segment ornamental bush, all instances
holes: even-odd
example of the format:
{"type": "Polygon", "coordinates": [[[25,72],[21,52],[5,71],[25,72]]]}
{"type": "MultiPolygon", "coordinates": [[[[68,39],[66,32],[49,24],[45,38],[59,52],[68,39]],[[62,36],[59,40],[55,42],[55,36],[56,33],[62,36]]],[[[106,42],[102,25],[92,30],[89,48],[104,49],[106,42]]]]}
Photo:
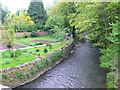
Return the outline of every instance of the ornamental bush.
{"type": "Polygon", "coordinates": [[[38,37],[38,36],[37,32],[32,32],[31,35],[31,37],[38,37]]]}

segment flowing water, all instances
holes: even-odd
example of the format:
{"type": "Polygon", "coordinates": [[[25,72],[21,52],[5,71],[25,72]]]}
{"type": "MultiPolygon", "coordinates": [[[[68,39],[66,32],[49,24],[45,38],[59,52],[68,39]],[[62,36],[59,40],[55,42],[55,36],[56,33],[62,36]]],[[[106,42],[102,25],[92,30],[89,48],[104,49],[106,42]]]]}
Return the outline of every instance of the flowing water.
{"type": "Polygon", "coordinates": [[[35,80],[29,83],[19,87],[17,88],[105,88],[105,74],[106,74],[104,70],[99,67],[99,55],[100,57],[99,51],[94,48],[93,48],[87,43],[85,44],[84,44],[80,47],[75,49],[74,53],[70,54],[69,57],[68,57],[55,67],[52,69],[48,71],[35,80]]]}

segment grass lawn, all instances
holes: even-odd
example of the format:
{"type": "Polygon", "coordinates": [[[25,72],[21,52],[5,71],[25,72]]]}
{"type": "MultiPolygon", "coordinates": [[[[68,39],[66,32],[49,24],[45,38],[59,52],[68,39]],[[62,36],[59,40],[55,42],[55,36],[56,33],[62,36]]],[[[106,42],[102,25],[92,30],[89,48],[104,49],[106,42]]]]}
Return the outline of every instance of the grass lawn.
{"type": "Polygon", "coordinates": [[[35,43],[29,41],[34,40],[41,40],[54,41],[58,41],[58,39],[57,38],[53,38],[52,35],[45,35],[47,36],[36,37],[32,38],[34,37],[28,38],[20,38],[16,39],[16,42],[21,44],[30,46],[35,43]]]}
{"type": "Polygon", "coordinates": [[[17,66],[25,63],[28,62],[35,60],[38,56],[39,53],[41,57],[45,57],[43,56],[47,55],[52,52],[59,49],[65,45],[66,44],[59,43],[55,43],[57,44],[52,44],[52,49],[50,50],[48,46],[42,46],[30,48],[29,49],[19,50],[22,52],[21,55],[18,56],[14,58],[11,58],[10,55],[11,55],[10,52],[6,51],[0,52],[0,63],[2,67],[0,67],[0,69],[4,69],[5,68],[17,66]],[[6,57],[3,58],[1,54],[4,53],[8,56],[6,57]],[[44,51],[44,49],[45,47],[48,51],[45,55],[44,51]],[[36,49],[39,49],[39,52],[36,51],[36,49]]]}
{"type": "Polygon", "coordinates": [[[36,55],[40,54],[41,57],[45,57],[43,56],[47,55],[52,52],[59,49],[65,45],[66,44],[57,43],[55,44],[50,44],[52,45],[52,49],[50,50],[48,46],[44,46],[36,47],[28,49],[25,49],[25,53],[26,52],[29,54],[36,55]],[[45,54],[44,51],[44,47],[45,48],[49,51],[45,54]],[[36,49],[39,49],[39,52],[36,52],[36,49]]]}
{"type": "MultiPolygon", "coordinates": [[[[27,54],[21,54],[20,56],[13,58],[2,58],[2,64],[0,68],[1,69],[7,68],[10,67],[17,66],[23,64],[27,62],[29,62],[33,60],[35,60],[35,56],[27,54]],[[26,57],[27,57],[27,58],[26,59],[26,57]]],[[[1,58],[0,60],[1,62],[1,58]]]]}

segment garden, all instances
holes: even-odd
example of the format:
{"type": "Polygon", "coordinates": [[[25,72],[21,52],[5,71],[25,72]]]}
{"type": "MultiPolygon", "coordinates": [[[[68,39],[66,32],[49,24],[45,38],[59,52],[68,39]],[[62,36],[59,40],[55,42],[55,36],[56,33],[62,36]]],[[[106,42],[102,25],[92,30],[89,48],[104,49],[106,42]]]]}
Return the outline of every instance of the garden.
{"type": "MultiPolygon", "coordinates": [[[[106,75],[106,87],[109,88],[115,88],[120,87],[119,83],[118,73],[119,69],[118,64],[120,56],[119,57],[120,48],[117,48],[120,44],[119,40],[120,34],[118,27],[120,26],[120,15],[118,15],[119,9],[120,11],[120,6],[119,2],[68,2],[68,0],[65,2],[57,2],[58,0],[52,5],[46,9],[44,7],[44,3],[40,0],[36,0],[39,1],[34,0],[30,0],[28,9],[20,9],[15,12],[16,13],[11,13],[7,7],[2,6],[1,2],[0,5],[0,10],[1,10],[0,14],[1,18],[0,23],[0,42],[3,41],[0,45],[0,65],[1,63],[0,71],[10,68],[20,66],[26,63],[31,62],[38,60],[42,62],[35,66],[35,68],[30,67],[31,74],[32,73],[34,73],[42,67],[48,66],[50,64],[49,63],[53,62],[63,55],[64,52],[58,51],[62,48],[67,45],[68,45],[69,37],[66,36],[72,36],[73,40],[74,38],[75,43],[86,40],[90,41],[92,47],[96,47],[99,49],[100,53],[100,60],[98,59],[100,67],[109,71],[106,75]],[[55,51],[55,55],[51,58],[46,59],[45,57],[48,56],[53,53],[55,51]],[[20,33],[23,33],[23,36],[21,37],[20,33]],[[43,36],[43,33],[47,33],[45,34],[43,36]]],[[[29,76],[29,73],[25,75],[21,70],[20,72],[16,72],[16,76],[21,79],[25,77],[29,76]]],[[[4,79],[8,80],[9,79],[5,72],[2,75],[4,79]]]]}
{"type": "MultiPolygon", "coordinates": [[[[25,63],[30,62],[36,59],[41,58],[42,58],[47,55],[55,51],[60,49],[61,48],[65,45],[65,42],[56,41],[60,39],[55,38],[51,37],[54,35],[52,34],[53,35],[48,35],[39,37],[31,38],[33,37],[27,38],[22,38],[16,39],[16,42],[21,45],[26,45],[26,46],[20,49],[20,48],[15,47],[14,50],[10,50],[10,49],[8,50],[6,46],[6,48],[7,50],[2,49],[5,51],[0,51],[1,56],[0,57],[0,63],[2,67],[0,67],[0,69],[4,69],[6,68],[13,67],[24,64],[25,63]],[[32,41],[34,42],[31,42],[32,41]],[[32,47],[29,47],[30,46],[32,47]]],[[[57,37],[56,34],[55,36],[57,37]]]]}

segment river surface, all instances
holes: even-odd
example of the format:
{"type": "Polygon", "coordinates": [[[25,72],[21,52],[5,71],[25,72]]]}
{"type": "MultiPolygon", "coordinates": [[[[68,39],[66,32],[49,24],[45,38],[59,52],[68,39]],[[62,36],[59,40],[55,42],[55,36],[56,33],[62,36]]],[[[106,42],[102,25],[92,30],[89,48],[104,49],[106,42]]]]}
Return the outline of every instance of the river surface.
{"type": "Polygon", "coordinates": [[[17,88],[105,88],[105,74],[106,74],[104,70],[99,67],[99,51],[94,48],[93,48],[88,44],[84,44],[80,47],[75,49],[75,51],[71,54],[64,60],[59,64],[52,69],[48,71],[35,80],[29,83],[19,87],[17,88]]]}

